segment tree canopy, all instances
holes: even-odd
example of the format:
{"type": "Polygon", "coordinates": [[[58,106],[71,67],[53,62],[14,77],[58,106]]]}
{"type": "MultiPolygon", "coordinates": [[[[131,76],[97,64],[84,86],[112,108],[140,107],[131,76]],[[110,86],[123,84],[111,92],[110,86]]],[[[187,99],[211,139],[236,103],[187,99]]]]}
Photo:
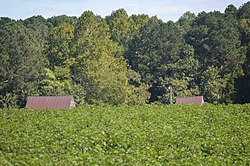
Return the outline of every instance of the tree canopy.
{"type": "Polygon", "coordinates": [[[250,102],[250,9],[250,3],[248,2],[237,8],[231,4],[227,6],[224,12],[215,11],[209,12],[202,12],[197,15],[188,10],[176,22],[172,21],[164,22],[155,16],[151,17],[145,14],[129,16],[124,9],[119,9],[104,18],[96,15],[91,11],[85,11],[79,18],[62,15],[46,19],[41,16],[35,16],[22,20],[14,20],[4,17],[0,17],[0,107],[23,107],[26,101],[26,97],[30,95],[73,95],[78,105],[86,103],[99,105],[108,104],[112,105],[133,104],[139,104],[155,102],[170,103],[171,98],[198,95],[203,95],[206,102],[215,103],[243,103],[250,102]]]}

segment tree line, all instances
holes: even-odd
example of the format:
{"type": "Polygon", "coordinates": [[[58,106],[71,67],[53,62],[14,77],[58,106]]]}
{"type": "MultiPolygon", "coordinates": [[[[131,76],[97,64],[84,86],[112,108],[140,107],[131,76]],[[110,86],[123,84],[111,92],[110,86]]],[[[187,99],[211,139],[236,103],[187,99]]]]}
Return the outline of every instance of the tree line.
{"type": "Polygon", "coordinates": [[[0,20],[0,108],[9,107],[24,107],[27,96],[36,95],[74,95],[75,100],[78,105],[89,104],[101,105],[105,104],[116,105],[126,104],[131,105],[156,102],[170,103],[170,87],[173,91],[173,97],[178,97],[198,95],[203,95],[206,102],[215,103],[243,103],[250,102],[250,1],[237,8],[233,5],[229,5],[223,13],[218,11],[208,12],[202,12],[197,15],[191,12],[184,13],[177,22],[171,21],[165,22],[155,16],[151,17],[143,14],[129,16],[124,9],[119,9],[104,18],[96,15],[91,11],[86,11],[78,18],[64,15],[56,16],[46,19],[41,16],[35,16],[22,20],[15,20],[1,16],[0,20]]]}

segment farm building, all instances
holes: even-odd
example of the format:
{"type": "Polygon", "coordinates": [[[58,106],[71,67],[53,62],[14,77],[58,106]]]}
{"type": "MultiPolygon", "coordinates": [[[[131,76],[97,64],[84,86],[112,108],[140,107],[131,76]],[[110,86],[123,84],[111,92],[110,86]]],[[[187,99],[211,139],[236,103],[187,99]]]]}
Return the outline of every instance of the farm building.
{"type": "Polygon", "coordinates": [[[29,96],[27,99],[26,108],[33,109],[62,109],[73,108],[75,105],[73,96],[29,96]]]}
{"type": "Polygon", "coordinates": [[[204,103],[204,101],[203,96],[193,96],[191,97],[180,97],[176,98],[176,104],[192,104],[203,105],[204,103]]]}

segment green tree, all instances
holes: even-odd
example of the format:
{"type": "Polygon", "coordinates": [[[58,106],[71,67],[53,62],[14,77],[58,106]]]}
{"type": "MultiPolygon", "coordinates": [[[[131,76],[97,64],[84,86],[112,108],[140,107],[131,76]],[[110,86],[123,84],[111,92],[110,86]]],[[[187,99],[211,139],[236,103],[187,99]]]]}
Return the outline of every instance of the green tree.
{"type": "Polygon", "coordinates": [[[250,19],[250,3],[248,0],[248,2],[243,4],[239,9],[237,13],[237,16],[239,20],[242,19],[250,19]]]}
{"type": "Polygon", "coordinates": [[[249,11],[250,7],[250,3],[248,2],[247,2],[240,7],[237,13],[239,25],[239,29],[241,34],[241,44],[247,48],[246,56],[246,60],[243,66],[244,74],[245,75],[236,80],[237,91],[236,98],[235,102],[240,103],[249,103],[250,101],[250,15],[249,11]]]}
{"type": "Polygon", "coordinates": [[[27,95],[37,94],[37,89],[38,83],[41,78],[42,69],[44,68],[46,60],[42,54],[42,50],[38,47],[36,42],[34,42],[32,34],[22,23],[21,21],[16,21],[5,19],[1,19],[0,22],[0,58],[0,91],[2,96],[6,96],[10,92],[12,96],[16,95],[18,107],[24,106],[27,95]]]}
{"type": "Polygon", "coordinates": [[[115,11],[113,11],[111,15],[106,17],[106,21],[109,26],[111,37],[112,40],[116,42],[125,49],[123,50],[126,51],[128,46],[129,41],[132,40],[134,33],[138,32],[140,28],[146,24],[149,18],[147,15],[132,15],[130,18],[127,13],[124,9],[119,9],[115,11]]]}
{"type": "Polygon", "coordinates": [[[149,20],[149,16],[145,14],[140,14],[138,15],[134,15],[130,16],[130,17],[132,21],[131,29],[133,30],[133,34],[137,32],[147,24],[149,20]]]}
{"type": "Polygon", "coordinates": [[[127,89],[128,86],[126,74],[126,67],[125,63],[126,62],[121,59],[116,58],[107,54],[103,54],[98,60],[88,60],[86,61],[86,65],[87,67],[85,72],[86,72],[88,79],[88,92],[86,97],[86,101],[92,104],[103,104],[108,103],[114,105],[125,104],[127,99],[128,90],[127,89]]]}
{"type": "Polygon", "coordinates": [[[140,74],[142,78],[142,82],[147,84],[150,86],[149,91],[151,94],[150,102],[159,101],[166,103],[170,102],[168,96],[168,87],[173,86],[175,90],[175,95],[179,94],[181,90],[188,90],[190,87],[191,80],[194,79],[187,68],[182,69],[179,64],[183,64],[186,61],[190,61],[191,65],[187,67],[196,68],[197,63],[193,56],[193,48],[185,43],[182,33],[182,31],[179,25],[171,21],[164,23],[156,18],[154,17],[136,34],[130,44],[129,49],[127,53],[127,57],[129,64],[136,71],[140,74]],[[181,85],[182,88],[177,89],[177,85],[181,85]]]}
{"type": "Polygon", "coordinates": [[[202,73],[201,80],[201,87],[203,95],[206,96],[206,101],[209,102],[218,103],[222,103],[223,101],[223,89],[225,89],[227,84],[227,78],[222,78],[220,75],[220,71],[218,68],[211,66],[210,66],[202,73]]]}
{"type": "Polygon", "coordinates": [[[73,95],[76,104],[81,105],[85,103],[85,90],[82,84],[74,81],[72,74],[72,69],[75,64],[74,47],[75,49],[74,42],[74,26],[69,24],[65,23],[51,29],[48,39],[48,46],[46,52],[47,57],[49,61],[49,66],[44,71],[43,79],[40,83],[41,88],[40,89],[40,93],[43,95],[73,95]]]}
{"type": "Polygon", "coordinates": [[[234,17],[238,16],[237,15],[237,8],[232,4],[230,4],[230,6],[229,4],[225,10],[225,14],[227,15],[230,15],[234,17]]]}
{"type": "Polygon", "coordinates": [[[70,71],[68,68],[56,67],[58,66],[54,67],[54,70],[48,69],[50,68],[45,68],[43,74],[43,78],[40,82],[40,94],[47,96],[54,95],[63,95],[67,94],[71,90],[73,82],[72,81],[70,71]]]}
{"type": "Polygon", "coordinates": [[[53,70],[49,69],[50,68],[45,68],[42,76],[42,79],[39,84],[39,94],[44,96],[48,96],[67,95],[73,95],[74,97],[75,103],[79,106],[83,105],[85,102],[85,91],[83,87],[78,84],[74,83],[71,77],[71,73],[69,68],[66,68],[55,66],[53,70]]]}
{"type": "Polygon", "coordinates": [[[196,16],[195,14],[190,12],[190,11],[186,12],[178,19],[178,22],[182,29],[183,29],[183,33],[185,34],[190,30],[192,29],[192,24],[196,17],[196,16]]]}
{"type": "Polygon", "coordinates": [[[86,102],[93,104],[109,104],[116,105],[123,104],[127,103],[129,93],[128,89],[129,85],[128,83],[126,63],[122,57],[117,55],[121,53],[122,49],[114,42],[110,38],[109,28],[105,21],[99,17],[95,16],[92,12],[88,11],[82,14],[77,23],[75,33],[75,39],[74,39],[76,46],[75,52],[76,58],[76,62],[74,66],[74,78],[77,82],[81,82],[84,86],[86,90],[86,102]]]}
{"type": "Polygon", "coordinates": [[[0,95],[0,108],[18,108],[17,97],[17,95],[12,93],[5,93],[5,94],[4,96],[0,95]]]}
{"type": "MultiPolygon", "coordinates": [[[[234,97],[235,91],[234,84],[234,80],[243,74],[242,65],[245,60],[245,48],[241,46],[240,35],[238,28],[237,19],[230,14],[224,14],[216,11],[214,12],[206,13],[204,12],[199,14],[197,18],[192,25],[193,28],[187,33],[186,37],[186,41],[194,47],[195,51],[195,56],[199,59],[200,68],[199,70],[201,74],[207,71],[210,71],[209,68],[215,68],[218,72],[219,77],[227,81],[226,86],[217,86],[222,89],[216,90],[221,93],[220,102],[232,102],[234,97]]],[[[209,96],[206,92],[205,86],[201,86],[201,94],[206,93],[204,98],[211,102],[212,102],[213,97],[209,96]]],[[[201,85],[206,85],[201,78],[197,80],[197,83],[201,85]]]]}
{"type": "Polygon", "coordinates": [[[148,91],[149,87],[147,84],[143,83],[142,83],[140,74],[129,68],[127,71],[127,78],[129,79],[128,81],[130,85],[128,88],[128,99],[126,103],[129,105],[141,105],[149,102],[150,94],[148,91]]]}
{"type": "Polygon", "coordinates": [[[22,22],[27,29],[28,30],[27,34],[30,38],[30,39],[33,44],[34,45],[32,49],[38,50],[39,54],[43,54],[43,52],[47,47],[47,40],[49,32],[49,28],[47,24],[46,19],[41,16],[34,16],[29,18],[28,18],[23,21],[22,22]]]}
{"type": "Polygon", "coordinates": [[[126,46],[131,37],[131,28],[132,20],[128,17],[127,12],[123,9],[119,9],[117,10],[112,12],[111,16],[107,16],[106,19],[107,23],[109,26],[110,31],[111,35],[111,39],[114,41],[119,43],[119,45],[124,46],[126,49],[126,46]]]}
{"type": "Polygon", "coordinates": [[[62,25],[52,28],[49,35],[48,42],[48,48],[46,52],[48,60],[49,60],[50,64],[51,67],[56,66],[66,67],[70,67],[74,61],[74,56],[72,55],[74,50],[73,40],[74,38],[74,28],[72,25],[68,24],[62,24],[62,25]]]}
{"type": "Polygon", "coordinates": [[[73,16],[59,15],[61,16],[54,16],[50,18],[47,19],[47,25],[51,28],[52,28],[63,25],[64,24],[66,24],[75,25],[77,21],[77,17],[73,16]]]}

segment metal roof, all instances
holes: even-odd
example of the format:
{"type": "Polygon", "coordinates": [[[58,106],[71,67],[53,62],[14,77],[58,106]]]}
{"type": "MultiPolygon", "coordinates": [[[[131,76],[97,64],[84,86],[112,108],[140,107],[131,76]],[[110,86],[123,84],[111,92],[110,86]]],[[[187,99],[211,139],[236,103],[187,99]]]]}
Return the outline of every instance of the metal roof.
{"type": "Polygon", "coordinates": [[[60,109],[71,108],[75,106],[73,96],[29,96],[27,99],[26,108],[33,109],[60,109]]]}
{"type": "Polygon", "coordinates": [[[176,104],[194,104],[203,105],[204,103],[203,96],[194,96],[190,97],[177,97],[176,100],[176,104]]]}

